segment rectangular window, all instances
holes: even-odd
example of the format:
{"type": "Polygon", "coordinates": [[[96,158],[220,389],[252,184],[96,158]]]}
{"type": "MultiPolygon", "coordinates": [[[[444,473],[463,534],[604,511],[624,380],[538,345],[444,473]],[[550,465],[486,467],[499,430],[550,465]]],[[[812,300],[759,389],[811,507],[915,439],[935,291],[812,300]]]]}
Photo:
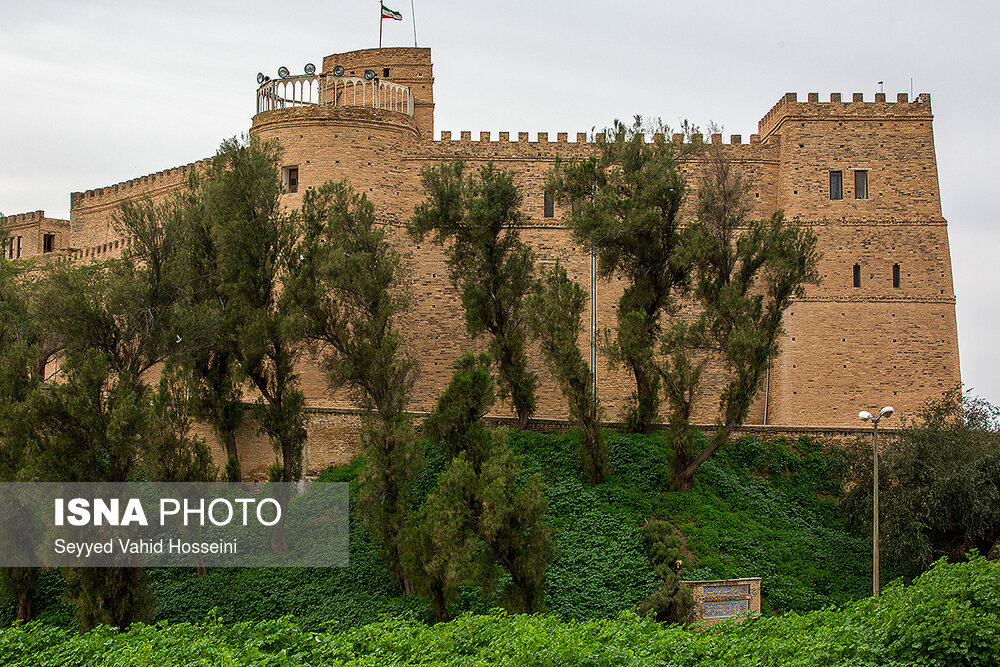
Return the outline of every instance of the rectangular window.
{"type": "Polygon", "coordinates": [[[842,171],[830,171],[830,199],[835,200],[842,199],[843,177],[842,171]]]}
{"type": "Polygon", "coordinates": [[[861,269],[860,264],[855,264],[853,268],[853,286],[858,289],[861,285],[861,269]]]}
{"type": "Polygon", "coordinates": [[[53,252],[54,248],[54,244],[55,234],[43,234],[43,253],[48,253],[53,252]]]}
{"type": "Polygon", "coordinates": [[[390,74],[390,72],[389,68],[384,68],[383,71],[383,77],[385,78],[389,78],[390,74]]]}
{"type": "Polygon", "coordinates": [[[22,236],[17,236],[16,253],[16,257],[19,258],[21,257],[22,249],[22,236]]]}
{"type": "Polygon", "coordinates": [[[854,170],[855,192],[855,199],[868,199],[868,170],[854,170]]]}
{"type": "Polygon", "coordinates": [[[554,204],[552,196],[549,191],[544,191],[544,218],[552,218],[554,215],[554,204]]]}
{"type": "Polygon", "coordinates": [[[897,262],[893,267],[892,275],[893,285],[894,288],[900,288],[900,266],[897,262]]]}
{"type": "Polygon", "coordinates": [[[282,168],[282,184],[286,193],[296,193],[298,188],[298,167],[297,166],[288,166],[282,168]]]}

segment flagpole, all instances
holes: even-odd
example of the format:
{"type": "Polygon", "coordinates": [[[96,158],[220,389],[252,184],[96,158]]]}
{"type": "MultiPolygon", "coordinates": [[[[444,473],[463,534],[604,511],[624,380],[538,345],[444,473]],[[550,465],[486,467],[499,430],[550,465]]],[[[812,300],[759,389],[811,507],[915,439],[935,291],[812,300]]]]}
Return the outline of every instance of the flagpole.
{"type": "Polygon", "coordinates": [[[411,22],[413,27],[414,43],[414,47],[417,48],[417,38],[415,24],[415,14],[413,5],[415,0],[411,0],[411,22]]]}
{"type": "Polygon", "coordinates": [[[383,48],[382,47],[382,27],[383,21],[382,14],[381,5],[382,7],[381,0],[380,1],[380,19],[379,42],[379,49],[383,48]]]}

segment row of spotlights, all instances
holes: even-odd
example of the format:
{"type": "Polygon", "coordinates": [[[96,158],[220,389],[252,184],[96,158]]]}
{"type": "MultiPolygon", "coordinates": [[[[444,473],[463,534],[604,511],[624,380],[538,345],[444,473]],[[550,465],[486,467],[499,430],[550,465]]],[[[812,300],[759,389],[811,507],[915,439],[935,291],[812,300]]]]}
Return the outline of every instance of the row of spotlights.
{"type": "MultiPolygon", "coordinates": [[[[315,74],[316,68],[313,63],[307,63],[304,68],[305,74],[310,76],[315,74]]],[[[278,68],[278,76],[281,78],[288,78],[290,75],[290,70],[284,66],[278,68]]],[[[257,78],[258,85],[261,85],[271,78],[262,73],[258,73],[257,78]]]]}
{"type": "MultiPolygon", "coordinates": [[[[372,81],[376,76],[375,70],[371,69],[366,69],[363,73],[365,80],[372,81]]],[[[287,67],[281,66],[278,70],[279,77],[284,79],[290,77],[290,72],[287,67]]],[[[338,65],[333,68],[333,74],[338,77],[343,76],[345,72],[345,67],[338,65]]],[[[310,63],[304,67],[305,74],[310,76],[314,74],[316,69],[314,64],[310,63]]],[[[257,79],[258,84],[261,85],[270,80],[270,77],[258,72],[257,79]]]]}
{"type": "MultiPolygon", "coordinates": [[[[333,75],[339,77],[345,75],[345,68],[340,65],[336,65],[333,69],[333,75]]],[[[364,78],[367,80],[372,80],[375,78],[376,74],[375,70],[371,69],[366,69],[364,72],[364,78]]]]}

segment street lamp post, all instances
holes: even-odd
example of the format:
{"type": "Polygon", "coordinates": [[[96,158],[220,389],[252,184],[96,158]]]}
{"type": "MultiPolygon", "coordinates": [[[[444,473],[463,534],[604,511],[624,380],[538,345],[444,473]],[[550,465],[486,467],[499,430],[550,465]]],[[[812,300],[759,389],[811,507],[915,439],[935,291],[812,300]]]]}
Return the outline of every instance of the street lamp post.
{"type": "Polygon", "coordinates": [[[866,411],[860,412],[858,416],[863,421],[872,421],[874,437],[873,500],[873,595],[878,598],[880,585],[879,556],[879,475],[877,432],[878,423],[883,418],[891,417],[894,411],[891,406],[885,406],[876,417],[866,411]]]}

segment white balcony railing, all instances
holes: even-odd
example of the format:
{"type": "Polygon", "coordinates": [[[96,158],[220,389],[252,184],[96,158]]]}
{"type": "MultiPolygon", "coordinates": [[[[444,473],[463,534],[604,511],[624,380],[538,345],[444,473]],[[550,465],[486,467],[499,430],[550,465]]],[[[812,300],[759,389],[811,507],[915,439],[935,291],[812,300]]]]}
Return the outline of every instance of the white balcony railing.
{"type": "Polygon", "coordinates": [[[381,109],[405,114],[412,117],[414,113],[414,103],[411,91],[408,87],[395,83],[376,79],[370,80],[352,76],[305,75],[267,81],[257,89],[257,113],[283,108],[305,106],[351,106],[381,109]]]}

